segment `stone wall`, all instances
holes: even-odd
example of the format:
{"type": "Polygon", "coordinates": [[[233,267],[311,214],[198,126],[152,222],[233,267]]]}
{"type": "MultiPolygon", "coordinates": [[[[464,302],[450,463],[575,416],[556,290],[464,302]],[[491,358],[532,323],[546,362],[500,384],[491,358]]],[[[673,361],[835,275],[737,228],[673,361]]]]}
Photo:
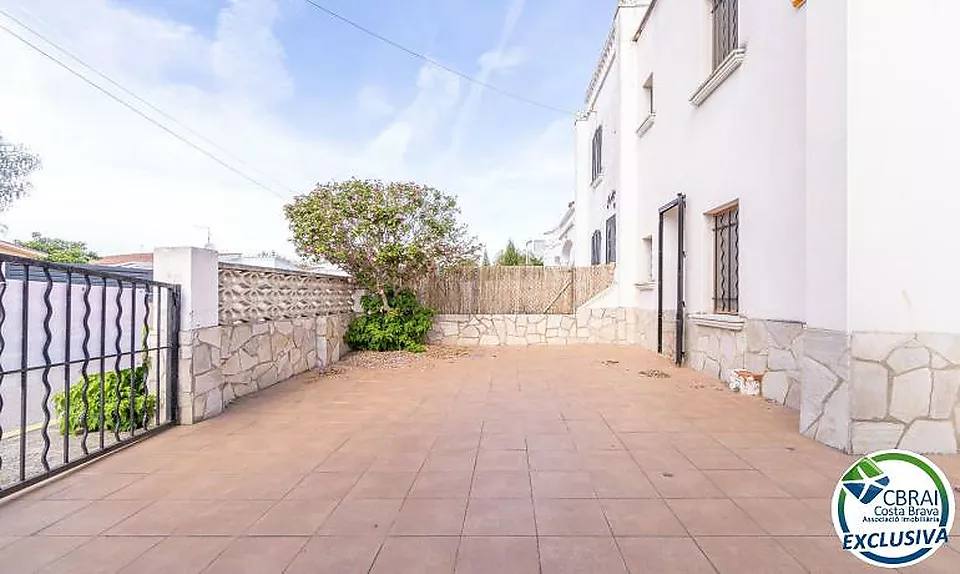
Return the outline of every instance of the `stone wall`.
{"type": "Polygon", "coordinates": [[[181,332],[181,347],[179,409],[181,423],[191,424],[217,415],[236,398],[254,393],[300,373],[316,368],[321,368],[340,359],[347,350],[343,337],[353,312],[333,315],[211,327],[181,332]]]}
{"type": "Polygon", "coordinates": [[[853,453],[863,453],[881,449],[896,448],[931,453],[955,453],[960,439],[960,335],[855,333],[852,338],[851,362],[853,375],[851,408],[853,453]]]}
{"type": "Polygon", "coordinates": [[[428,336],[428,343],[455,346],[511,346],[589,344],[633,344],[637,343],[638,317],[636,310],[620,308],[612,309],[581,309],[575,314],[465,315],[437,315],[428,336]]]}

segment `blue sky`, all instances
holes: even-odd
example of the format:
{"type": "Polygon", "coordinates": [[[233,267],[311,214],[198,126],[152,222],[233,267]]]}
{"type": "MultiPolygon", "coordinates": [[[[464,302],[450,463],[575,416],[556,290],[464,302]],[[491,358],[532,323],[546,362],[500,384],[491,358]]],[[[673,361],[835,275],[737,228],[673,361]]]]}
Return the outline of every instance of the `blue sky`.
{"type": "MultiPolygon", "coordinates": [[[[0,0],[1,8],[209,138],[257,170],[240,167],[285,195],[306,190],[315,182],[354,176],[422,181],[457,195],[470,228],[494,251],[509,237],[524,241],[552,226],[573,196],[572,118],[510,99],[461,80],[367,36],[299,0],[78,0],[66,5],[57,0],[0,0]]],[[[220,167],[96,92],[0,32],[0,50],[13,56],[7,75],[14,89],[0,89],[0,132],[35,149],[45,159],[32,196],[0,216],[16,238],[35,231],[87,240],[102,253],[202,242],[208,227],[220,250],[291,252],[279,200],[220,167]],[[145,221],[141,201],[155,206],[145,221]]],[[[584,0],[316,0],[327,7],[410,48],[499,87],[563,109],[578,110],[616,5],[584,0]]],[[[0,16],[1,22],[43,46],[43,42],[0,16]]]]}

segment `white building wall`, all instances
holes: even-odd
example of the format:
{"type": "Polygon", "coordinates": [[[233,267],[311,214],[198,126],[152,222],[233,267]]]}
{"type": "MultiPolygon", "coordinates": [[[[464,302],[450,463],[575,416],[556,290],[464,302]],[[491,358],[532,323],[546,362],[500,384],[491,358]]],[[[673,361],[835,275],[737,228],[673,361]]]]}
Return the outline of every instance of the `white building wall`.
{"type": "MultiPolygon", "coordinates": [[[[740,1],[740,42],[749,47],[744,62],[699,108],[688,100],[710,72],[709,2],[659,2],[634,48],[640,52],[638,78],[654,77],[656,124],[640,137],[637,159],[640,176],[641,238],[652,234],[656,242],[658,208],[683,192],[687,197],[686,244],[686,304],[690,313],[710,313],[713,308],[713,241],[710,211],[738,200],[740,208],[740,307],[743,316],[779,320],[802,320],[804,313],[804,191],[805,187],[804,140],[804,17],[788,3],[740,1]]],[[[675,274],[675,240],[672,233],[666,247],[668,301],[675,302],[675,286],[668,283],[675,274]]],[[[642,259],[642,245],[623,247],[642,259]]]]}
{"type": "Polygon", "coordinates": [[[849,327],[855,331],[936,332],[960,334],[960,243],[957,232],[957,215],[960,211],[960,172],[957,168],[960,112],[956,99],[960,76],[943,68],[943,62],[960,54],[960,39],[955,30],[960,18],[960,3],[943,0],[911,1],[909,9],[897,0],[850,0],[848,60],[857,64],[849,69],[849,327]]]}

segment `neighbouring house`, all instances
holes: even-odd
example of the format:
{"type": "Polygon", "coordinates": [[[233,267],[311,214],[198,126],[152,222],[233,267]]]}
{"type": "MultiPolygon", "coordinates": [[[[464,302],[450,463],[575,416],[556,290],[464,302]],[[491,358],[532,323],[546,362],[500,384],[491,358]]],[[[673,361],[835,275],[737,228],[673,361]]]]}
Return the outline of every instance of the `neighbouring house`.
{"type": "Polygon", "coordinates": [[[557,266],[568,267],[574,265],[574,255],[573,251],[575,202],[569,202],[566,211],[557,225],[543,234],[540,238],[529,242],[536,246],[535,255],[541,258],[546,266],[557,266]]]}
{"type": "Polygon", "coordinates": [[[31,259],[45,259],[48,255],[44,252],[28,248],[6,241],[0,240],[0,254],[9,255],[31,259]]]}
{"type": "Polygon", "coordinates": [[[924,452],[956,452],[960,425],[960,261],[955,219],[960,210],[960,172],[955,168],[960,109],[953,100],[954,80],[939,67],[944,55],[960,53],[954,22],[960,19],[960,3],[847,0],[619,0],[612,27],[586,93],[585,108],[575,120],[576,162],[575,262],[579,265],[617,262],[614,285],[590,303],[590,307],[626,309],[634,343],[678,357],[685,364],[725,379],[733,368],[763,373],[763,395],[799,411],[801,433],[846,451],[863,452],[894,446],[924,452]]]}

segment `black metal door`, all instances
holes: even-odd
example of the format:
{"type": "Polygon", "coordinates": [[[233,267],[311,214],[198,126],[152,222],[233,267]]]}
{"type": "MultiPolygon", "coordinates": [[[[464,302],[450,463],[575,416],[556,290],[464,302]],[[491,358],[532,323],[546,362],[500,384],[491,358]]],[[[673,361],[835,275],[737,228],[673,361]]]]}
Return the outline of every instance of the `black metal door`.
{"type": "Polygon", "coordinates": [[[677,198],[659,208],[658,241],[658,278],[657,349],[658,353],[663,353],[664,297],[664,218],[672,210],[677,209],[677,281],[675,331],[675,363],[679,366],[683,364],[684,350],[684,314],[685,310],[684,291],[684,261],[685,257],[684,242],[685,194],[680,193],[677,198]]]}
{"type": "Polygon", "coordinates": [[[177,408],[177,369],[179,357],[179,286],[156,282],[133,274],[26,259],[0,254],[0,498],[128,444],[152,435],[175,423],[177,408]]]}

